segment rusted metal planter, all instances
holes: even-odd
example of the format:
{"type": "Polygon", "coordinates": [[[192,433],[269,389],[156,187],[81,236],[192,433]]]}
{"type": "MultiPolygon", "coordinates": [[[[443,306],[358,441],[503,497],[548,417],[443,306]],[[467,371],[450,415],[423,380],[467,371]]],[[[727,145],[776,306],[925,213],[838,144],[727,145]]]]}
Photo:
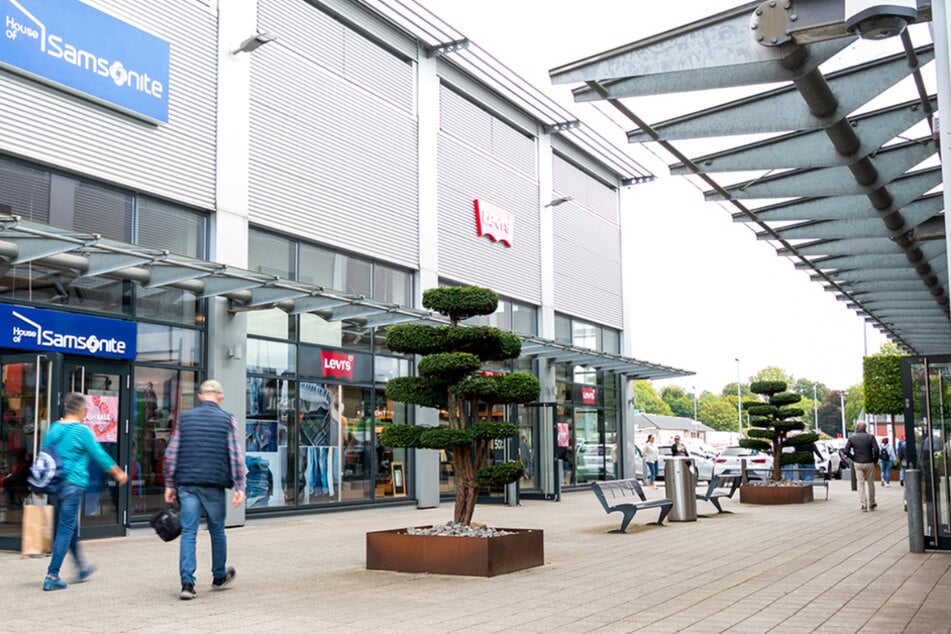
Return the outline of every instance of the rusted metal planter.
{"type": "Polygon", "coordinates": [[[769,486],[744,485],[740,486],[740,502],[744,503],[765,505],[770,504],[799,504],[813,501],[813,485],[805,485],[769,486]]]}
{"type": "Polygon", "coordinates": [[[416,535],[406,533],[408,529],[400,529],[370,532],[366,534],[366,567],[370,570],[387,570],[400,572],[446,574],[490,577],[544,564],[543,530],[503,528],[513,534],[487,538],[479,537],[416,535]]]}

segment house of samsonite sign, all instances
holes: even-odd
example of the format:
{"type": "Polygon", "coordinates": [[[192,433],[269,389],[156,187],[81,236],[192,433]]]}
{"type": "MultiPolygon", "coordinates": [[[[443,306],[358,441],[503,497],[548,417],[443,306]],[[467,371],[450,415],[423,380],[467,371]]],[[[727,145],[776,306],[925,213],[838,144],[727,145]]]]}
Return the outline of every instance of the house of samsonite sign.
{"type": "Polygon", "coordinates": [[[137,326],[134,322],[2,304],[0,304],[0,347],[47,351],[117,359],[135,359],[137,326]]]}
{"type": "Polygon", "coordinates": [[[0,66],[153,122],[168,122],[169,43],[163,40],[76,0],[0,0],[0,17],[4,21],[0,41],[0,66]]]}

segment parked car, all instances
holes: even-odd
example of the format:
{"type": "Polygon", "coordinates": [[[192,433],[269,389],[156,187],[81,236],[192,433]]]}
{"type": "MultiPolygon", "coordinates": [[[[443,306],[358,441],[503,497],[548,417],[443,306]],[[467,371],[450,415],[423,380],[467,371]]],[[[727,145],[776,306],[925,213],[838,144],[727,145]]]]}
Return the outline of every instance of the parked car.
{"type": "Polygon", "coordinates": [[[749,474],[749,479],[766,479],[763,472],[773,469],[773,458],[769,453],[737,446],[732,446],[724,449],[715,460],[715,474],[721,474],[728,471],[738,473],[741,469],[741,460],[746,458],[747,469],[756,470],[749,474]]]}
{"type": "MultiPolygon", "coordinates": [[[[826,471],[830,478],[841,479],[841,472],[842,464],[838,449],[828,441],[817,441],[817,445],[825,457],[826,471]]],[[[817,468],[819,460],[817,457],[817,468]]]]}
{"type": "MultiPolygon", "coordinates": [[[[714,473],[714,462],[703,455],[698,453],[694,453],[688,448],[690,452],[690,457],[693,461],[693,469],[695,478],[697,482],[711,480],[714,473]]],[[[658,463],[658,479],[664,479],[664,469],[666,458],[671,457],[671,445],[657,447],[659,456],[658,463]]]]}

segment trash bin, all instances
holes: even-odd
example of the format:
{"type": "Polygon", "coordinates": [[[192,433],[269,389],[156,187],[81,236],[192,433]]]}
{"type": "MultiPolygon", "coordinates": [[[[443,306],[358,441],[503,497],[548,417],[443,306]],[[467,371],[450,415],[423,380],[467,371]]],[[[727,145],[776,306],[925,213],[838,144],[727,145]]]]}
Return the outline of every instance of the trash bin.
{"type": "Polygon", "coordinates": [[[693,460],[687,457],[667,457],[665,461],[664,477],[665,481],[666,496],[674,502],[668,518],[671,521],[697,521],[696,494],[696,484],[693,471],[693,460]]]}

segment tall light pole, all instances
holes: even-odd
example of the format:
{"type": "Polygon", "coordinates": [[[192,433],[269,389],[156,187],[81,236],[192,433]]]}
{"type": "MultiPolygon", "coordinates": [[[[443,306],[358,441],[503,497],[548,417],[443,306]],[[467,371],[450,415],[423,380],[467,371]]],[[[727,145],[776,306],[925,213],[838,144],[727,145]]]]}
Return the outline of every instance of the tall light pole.
{"type": "Polygon", "coordinates": [[[842,438],[845,439],[846,437],[846,414],[845,405],[844,392],[840,392],[840,404],[841,414],[842,434],[842,438]]]}
{"type": "Polygon", "coordinates": [[[694,417],[694,421],[697,421],[697,401],[696,386],[692,386],[693,395],[694,417]]]}
{"type": "Polygon", "coordinates": [[[737,366],[737,384],[738,414],[738,432],[741,437],[742,435],[742,417],[741,396],[740,373],[740,361],[737,357],[735,359],[737,366]]]}
{"type": "Polygon", "coordinates": [[[817,389],[817,384],[814,383],[814,418],[815,430],[817,434],[820,432],[819,426],[818,415],[817,389]]]}

